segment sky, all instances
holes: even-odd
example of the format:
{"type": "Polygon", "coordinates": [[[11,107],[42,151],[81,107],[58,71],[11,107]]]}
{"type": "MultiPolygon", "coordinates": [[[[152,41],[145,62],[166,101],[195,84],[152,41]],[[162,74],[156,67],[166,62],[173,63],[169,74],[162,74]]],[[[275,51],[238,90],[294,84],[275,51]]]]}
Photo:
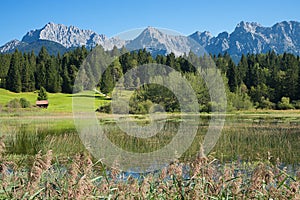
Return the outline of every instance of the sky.
{"type": "Polygon", "coordinates": [[[0,3],[0,11],[1,15],[0,26],[0,46],[13,39],[20,39],[30,30],[35,29],[39,29],[49,22],[67,25],[73,25],[83,29],[87,29],[92,30],[100,34],[104,34],[109,37],[117,35],[122,32],[138,28],[144,28],[148,26],[170,29],[174,30],[185,35],[189,35],[196,31],[209,31],[215,36],[222,31],[232,32],[237,24],[241,21],[257,22],[264,26],[271,26],[278,22],[288,20],[300,21],[300,1],[296,0],[259,0],[244,1],[240,0],[208,0],[204,1],[200,0],[187,0],[183,1],[175,0],[153,0],[149,1],[145,0],[85,0],[30,0],[26,1],[16,0],[2,0],[0,3]]]}

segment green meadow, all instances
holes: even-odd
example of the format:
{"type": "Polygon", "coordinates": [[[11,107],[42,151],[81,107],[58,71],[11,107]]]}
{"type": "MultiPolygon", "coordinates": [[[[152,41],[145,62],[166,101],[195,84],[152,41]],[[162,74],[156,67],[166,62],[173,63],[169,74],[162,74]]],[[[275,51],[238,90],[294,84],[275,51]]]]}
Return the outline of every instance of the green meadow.
{"type": "MultiPolygon", "coordinates": [[[[44,152],[51,149],[56,155],[63,156],[69,156],[85,150],[82,144],[75,128],[72,111],[72,94],[48,94],[49,105],[48,109],[37,108],[33,106],[32,108],[6,110],[6,104],[11,100],[15,98],[25,98],[34,106],[38,94],[33,92],[27,93],[13,93],[0,88],[2,110],[0,119],[1,135],[5,135],[8,143],[10,156],[16,154],[23,155],[29,154],[33,155],[40,150],[44,152]]],[[[225,123],[220,137],[215,147],[211,152],[215,157],[225,162],[233,160],[241,159],[249,161],[265,158],[270,154],[275,158],[281,158],[283,162],[290,164],[298,163],[300,160],[299,154],[300,146],[300,112],[296,110],[283,111],[265,110],[252,110],[248,111],[227,113],[225,123]]],[[[146,139],[141,138],[137,139],[130,136],[119,129],[115,123],[114,116],[110,114],[96,113],[100,124],[105,127],[107,137],[118,146],[129,151],[138,152],[146,152],[156,150],[169,143],[174,135],[171,131],[166,130],[146,139]]],[[[191,146],[182,156],[182,160],[193,159],[199,151],[200,145],[207,131],[211,114],[204,113],[200,115],[197,134],[191,146]]],[[[95,111],[98,105],[103,105],[111,101],[100,95],[93,92],[86,92],[80,95],[84,97],[81,104],[86,104],[86,101],[95,100],[95,111]]],[[[175,131],[181,123],[180,114],[168,114],[165,122],[167,127],[175,131]]],[[[150,123],[148,115],[131,115],[128,119],[136,121],[138,125],[146,125],[150,123]]],[[[195,126],[193,123],[189,126],[195,126]]]]}
{"type": "MultiPolygon", "coordinates": [[[[216,144],[209,154],[203,157],[201,153],[201,144],[206,134],[212,114],[204,113],[192,117],[198,117],[198,121],[191,123],[190,127],[197,126],[197,133],[190,147],[182,154],[180,158],[154,174],[135,175],[126,173],[115,167],[107,166],[98,158],[91,156],[83,144],[75,127],[72,111],[72,94],[48,94],[49,105],[48,109],[37,108],[34,106],[38,93],[13,93],[0,88],[0,103],[1,107],[0,118],[0,182],[4,187],[0,191],[0,198],[8,199],[65,198],[84,198],[89,197],[93,199],[130,199],[134,198],[147,199],[180,199],[192,197],[196,198],[237,199],[258,198],[265,199],[271,197],[281,199],[286,197],[290,199],[297,198],[299,194],[297,187],[299,183],[300,142],[300,112],[296,110],[275,111],[271,110],[260,110],[238,111],[227,113],[225,123],[220,136],[216,144]],[[7,103],[15,98],[26,98],[31,104],[32,108],[7,108],[7,103]],[[1,169],[6,169],[13,172],[7,173],[1,169]],[[187,173],[184,167],[190,169],[187,173]]],[[[183,121],[178,113],[168,114],[165,120],[159,121],[164,123],[163,129],[153,136],[148,138],[136,138],[125,133],[117,126],[113,114],[96,113],[97,120],[104,130],[104,134],[118,147],[130,152],[146,153],[160,149],[171,142],[174,135],[183,121]]],[[[92,92],[87,92],[77,97],[84,97],[78,103],[85,105],[86,101],[94,100],[94,109],[109,102],[106,98],[92,92]]],[[[129,115],[127,119],[136,122],[140,126],[145,126],[151,123],[149,115],[129,115]]]]}
{"type": "MultiPolygon", "coordinates": [[[[67,114],[72,113],[72,94],[54,93],[48,93],[49,108],[45,109],[35,109],[34,112],[43,113],[50,113],[48,114],[55,113],[65,113],[67,114]]],[[[1,105],[3,109],[7,103],[11,100],[15,98],[19,99],[20,98],[25,98],[29,101],[32,106],[34,106],[38,96],[37,92],[32,92],[16,93],[0,88],[0,105],[1,105]]],[[[96,105],[100,106],[108,102],[103,96],[95,95],[93,94],[95,93],[89,93],[88,95],[94,96],[98,97],[94,99],[96,105]]],[[[32,109],[22,110],[23,109],[15,110],[15,112],[30,111],[32,111],[32,109]]]]}

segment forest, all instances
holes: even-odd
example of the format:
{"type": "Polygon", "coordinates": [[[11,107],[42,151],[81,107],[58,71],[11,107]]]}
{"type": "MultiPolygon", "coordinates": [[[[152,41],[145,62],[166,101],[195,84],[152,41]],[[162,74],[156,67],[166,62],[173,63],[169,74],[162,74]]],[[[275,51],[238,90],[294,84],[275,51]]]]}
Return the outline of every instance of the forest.
{"type": "MultiPolygon", "coordinates": [[[[118,50],[115,46],[112,51],[105,51],[100,46],[97,51],[99,55],[113,57],[114,59],[99,80],[95,79],[89,81],[89,88],[98,87],[102,93],[110,95],[117,81],[129,70],[144,64],[155,63],[169,66],[182,74],[191,84],[197,95],[199,106],[199,111],[209,112],[214,104],[214,102],[210,102],[210,97],[205,82],[198,76],[196,68],[188,61],[193,59],[193,63],[199,63],[199,65],[209,58],[215,63],[216,67],[220,70],[226,87],[227,103],[228,110],[244,110],[253,108],[270,109],[300,109],[300,57],[292,54],[286,53],[280,55],[272,51],[265,54],[251,54],[243,55],[237,64],[231,58],[229,54],[209,55],[197,56],[191,52],[187,55],[177,57],[172,53],[165,55],[158,55],[154,57],[144,49],[142,50],[129,52],[124,48],[118,50]]],[[[0,54],[0,87],[17,93],[22,92],[29,92],[38,90],[43,86],[49,93],[70,93],[84,89],[85,87],[73,90],[74,83],[80,67],[91,51],[83,47],[75,49],[62,55],[58,54],[56,56],[50,55],[43,46],[38,55],[32,53],[22,53],[17,50],[13,53],[9,54],[0,54]]],[[[175,112],[179,110],[178,102],[172,93],[165,88],[155,85],[142,85],[140,89],[135,94],[131,101],[133,113],[140,113],[147,112],[149,102],[162,104],[168,112],[175,112]]],[[[141,84],[139,78],[127,76],[124,82],[126,89],[133,90],[141,84]]],[[[85,73],[90,77],[94,76],[95,71],[86,69],[85,73]]],[[[99,109],[108,112],[107,109],[103,107],[99,109]]]]}

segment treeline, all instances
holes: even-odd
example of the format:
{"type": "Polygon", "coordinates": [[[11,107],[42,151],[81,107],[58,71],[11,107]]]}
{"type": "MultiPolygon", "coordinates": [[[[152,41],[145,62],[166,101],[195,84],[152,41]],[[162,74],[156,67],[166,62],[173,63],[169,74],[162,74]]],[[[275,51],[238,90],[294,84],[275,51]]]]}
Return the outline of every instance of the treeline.
{"type": "MultiPolygon", "coordinates": [[[[200,66],[208,60],[212,60],[221,71],[227,91],[227,96],[228,108],[237,109],[248,109],[252,107],[261,108],[275,108],[280,109],[299,108],[300,90],[300,57],[287,53],[279,55],[272,51],[265,54],[253,54],[243,55],[236,65],[228,54],[210,55],[206,55],[199,57],[191,52],[187,55],[176,57],[173,53],[166,55],[158,55],[154,58],[145,49],[131,52],[127,52],[125,48],[119,50],[115,47],[112,51],[106,52],[100,47],[101,55],[107,54],[115,59],[100,79],[91,81],[91,85],[97,85],[103,93],[109,94],[115,86],[115,83],[129,70],[143,64],[154,63],[166,65],[182,73],[190,83],[196,92],[201,111],[209,111],[215,102],[210,102],[210,97],[205,82],[198,75],[195,68],[189,61],[200,66]]],[[[55,93],[59,92],[68,93],[72,93],[75,78],[81,65],[89,53],[85,46],[74,50],[63,55],[51,56],[44,47],[37,56],[33,53],[22,53],[17,50],[11,54],[0,54],[0,86],[14,92],[28,92],[37,90],[43,87],[49,92],[55,93]]],[[[163,106],[168,107],[167,111],[175,111],[180,109],[176,100],[169,92],[161,87],[147,86],[143,86],[141,90],[135,94],[135,98],[146,105],[150,105],[149,101],[156,103],[166,102],[163,106]]],[[[124,84],[127,89],[132,89],[141,84],[139,78],[129,76],[124,80],[124,84]]],[[[84,72],[90,74],[101,73],[101,71],[96,72],[88,69],[84,72]]]]}
{"type": "Polygon", "coordinates": [[[11,54],[0,54],[0,87],[5,88],[11,91],[19,93],[20,92],[29,92],[38,90],[43,86],[48,92],[55,93],[61,92],[66,93],[72,93],[73,84],[78,70],[82,62],[86,57],[88,53],[87,49],[83,47],[67,53],[62,56],[58,53],[57,56],[52,56],[47,52],[46,48],[42,47],[41,50],[37,56],[32,52],[23,54],[17,50],[11,54]]]}
{"type": "Polygon", "coordinates": [[[266,54],[253,54],[243,55],[237,65],[233,63],[227,54],[221,56],[213,57],[216,64],[226,76],[228,80],[228,85],[230,92],[237,94],[248,95],[256,108],[273,108],[282,109],[299,108],[300,90],[300,61],[299,56],[287,53],[278,56],[274,51],[271,51],[266,54]]]}

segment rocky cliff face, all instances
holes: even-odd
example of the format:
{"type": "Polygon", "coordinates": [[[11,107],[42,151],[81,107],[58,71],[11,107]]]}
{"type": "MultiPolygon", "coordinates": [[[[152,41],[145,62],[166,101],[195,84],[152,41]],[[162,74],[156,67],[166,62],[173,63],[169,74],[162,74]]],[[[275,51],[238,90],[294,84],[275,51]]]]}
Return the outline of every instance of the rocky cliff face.
{"type": "Polygon", "coordinates": [[[12,52],[16,48],[29,51],[31,47],[37,45],[28,45],[41,41],[47,45],[46,41],[50,41],[53,48],[53,42],[63,46],[66,49],[83,46],[84,44],[87,48],[91,48],[97,45],[102,45],[107,50],[111,50],[115,45],[120,49],[123,45],[130,50],[145,48],[155,54],[160,53],[173,53],[178,56],[187,53],[191,50],[198,54],[203,53],[202,45],[208,53],[216,54],[228,52],[231,56],[236,57],[249,53],[264,53],[272,49],[277,53],[289,52],[298,55],[300,54],[300,23],[293,21],[277,23],[271,27],[264,27],[257,23],[245,22],[241,21],[232,33],[223,32],[214,37],[212,34],[206,31],[202,32],[198,31],[189,36],[170,35],[163,32],[152,27],[148,27],[139,35],[135,39],[127,41],[116,38],[109,38],[102,34],[89,30],[83,30],[73,26],[67,26],[60,24],[49,23],[40,29],[30,31],[23,37],[22,41],[13,40],[0,47],[0,53],[12,52]]]}
{"type": "Polygon", "coordinates": [[[237,25],[235,29],[231,34],[224,32],[215,37],[209,37],[205,34],[197,32],[189,36],[197,41],[205,41],[201,43],[209,53],[215,54],[227,52],[231,55],[239,56],[243,54],[252,53],[264,53],[270,50],[273,50],[278,53],[288,52],[299,55],[300,51],[300,23],[294,21],[277,23],[271,27],[264,27],[257,23],[242,22],[237,25]]]}
{"type": "Polygon", "coordinates": [[[199,54],[201,49],[198,48],[202,47],[196,41],[191,38],[183,36],[175,35],[170,35],[166,34],[159,30],[152,27],[148,27],[137,37],[126,45],[126,48],[130,50],[141,49],[145,48],[151,52],[155,53],[156,52],[163,52],[167,53],[167,54],[172,52],[177,56],[179,56],[185,53],[189,53],[191,50],[196,53],[199,54]]]}
{"type": "MultiPolygon", "coordinates": [[[[59,43],[60,44],[67,48],[85,46],[89,48],[93,47],[97,45],[102,45],[105,49],[107,44],[113,42],[119,47],[125,44],[115,38],[111,39],[107,38],[104,34],[98,34],[93,31],[89,30],[83,30],[78,28],[74,26],[67,26],[60,24],[48,23],[41,29],[29,31],[23,38],[21,42],[30,43],[34,42],[38,40],[47,40],[59,43]]],[[[110,47],[111,45],[107,46],[110,47]]]]}

